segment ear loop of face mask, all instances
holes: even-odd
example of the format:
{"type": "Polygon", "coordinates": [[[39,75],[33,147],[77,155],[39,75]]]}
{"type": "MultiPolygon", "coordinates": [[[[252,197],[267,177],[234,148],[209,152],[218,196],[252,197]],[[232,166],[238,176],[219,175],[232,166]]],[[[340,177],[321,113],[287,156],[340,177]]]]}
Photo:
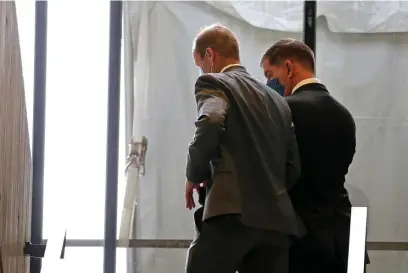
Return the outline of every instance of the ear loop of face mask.
{"type": "MultiPolygon", "coordinates": [[[[203,58],[203,60],[201,64],[201,72],[204,73],[203,66],[204,63],[207,56],[209,56],[208,51],[209,53],[208,49],[207,49],[203,58]]],[[[213,73],[213,62],[211,62],[210,69],[210,73],[213,73]]]]}
{"type": "Polygon", "coordinates": [[[200,76],[204,74],[205,74],[203,67],[204,67],[205,58],[207,54],[207,52],[206,50],[205,55],[204,55],[199,69],[200,73],[199,72],[200,76]]]}
{"type": "Polygon", "coordinates": [[[200,75],[201,75],[205,74],[204,69],[203,69],[206,56],[207,56],[207,51],[206,51],[203,57],[201,64],[200,71],[200,75]]]}
{"type": "MultiPolygon", "coordinates": [[[[210,72],[211,73],[213,73],[213,62],[211,59],[210,72]]],[[[207,52],[208,52],[208,51],[207,50],[207,52]]]]}

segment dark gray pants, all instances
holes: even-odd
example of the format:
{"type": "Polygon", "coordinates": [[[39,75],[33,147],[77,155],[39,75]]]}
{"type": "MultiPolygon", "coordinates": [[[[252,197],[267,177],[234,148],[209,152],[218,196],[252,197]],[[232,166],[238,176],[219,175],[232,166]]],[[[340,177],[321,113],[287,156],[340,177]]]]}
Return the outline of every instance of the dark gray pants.
{"type": "Polygon", "coordinates": [[[186,273],[234,273],[237,271],[241,273],[288,273],[289,239],[287,235],[280,234],[275,232],[262,230],[248,227],[241,224],[239,215],[221,215],[202,222],[201,230],[189,248],[187,256],[186,269],[186,273]]]}

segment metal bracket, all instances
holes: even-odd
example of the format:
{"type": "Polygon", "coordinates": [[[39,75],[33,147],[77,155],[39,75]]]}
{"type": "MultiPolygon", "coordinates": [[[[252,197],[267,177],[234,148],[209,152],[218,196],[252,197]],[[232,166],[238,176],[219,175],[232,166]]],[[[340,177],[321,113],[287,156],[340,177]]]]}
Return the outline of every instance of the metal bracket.
{"type": "Polygon", "coordinates": [[[146,137],[143,136],[141,141],[139,142],[133,142],[128,145],[129,149],[128,151],[127,162],[125,169],[125,172],[127,172],[130,166],[134,165],[139,171],[139,174],[143,176],[145,175],[145,160],[147,149],[148,142],[146,137]]]}
{"type": "MultiPolygon", "coordinates": [[[[23,247],[23,252],[25,256],[29,256],[31,258],[44,258],[48,240],[43,240],[43,244],[33,244],[30,242],[26,242],[24,248],[23,247]]],[[[65,255],[65,249],[67,241],[66,239],[66,235],[64,235],[62,249],[61,247],[60,259],[64,259],[65,255]]]]}
{"type": "Polygon", "coordinates": [[[25,256],[33,257],[34,258],[43,258],[44,256],[46,247],[46,243],[44,244],[33,244],[30,242],[26,242],[23,251],[25,256]]]}

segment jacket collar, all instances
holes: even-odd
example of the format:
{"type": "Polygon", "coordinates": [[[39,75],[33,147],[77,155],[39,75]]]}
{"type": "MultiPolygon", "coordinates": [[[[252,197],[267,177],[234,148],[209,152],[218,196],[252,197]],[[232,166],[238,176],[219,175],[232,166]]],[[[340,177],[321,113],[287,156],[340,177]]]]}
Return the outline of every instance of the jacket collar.
{"type": "Polygon", "coordinates": [[[237,64],[235,65],[231,65],[226,67],[221,70],[223,72],[219,72],[222,73],[234,71],[241,72],[247,72],[247,70],[241,65],[237,64]]]}
{"type": "Polygon", "coordinates": [[[295,90],[297,91],[291,94],[293,95],[290,96],[295,96],[297,94],[303,92],[301,91],[310,90],[317,91],[328,92],[328,91],[325,85],[321,83],[310,83],[303,85],[295,90]]]}

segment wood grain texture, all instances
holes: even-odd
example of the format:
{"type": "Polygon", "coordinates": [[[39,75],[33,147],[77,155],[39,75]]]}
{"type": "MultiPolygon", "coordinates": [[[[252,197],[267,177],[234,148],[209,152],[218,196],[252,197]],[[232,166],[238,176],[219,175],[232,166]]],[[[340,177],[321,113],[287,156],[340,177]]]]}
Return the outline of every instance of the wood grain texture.
{"type": "Polygon", "coordinates": [[[29,144],[29,137],[26,110],[19,40],[16,13],[16,7],[14,1],[0,1],[0,8],[0,244],[1,260],[3,273],[28,273],[28,259],[23,254],[24,243],[29,240],[31,205],[31,160],[29,144]]]}

